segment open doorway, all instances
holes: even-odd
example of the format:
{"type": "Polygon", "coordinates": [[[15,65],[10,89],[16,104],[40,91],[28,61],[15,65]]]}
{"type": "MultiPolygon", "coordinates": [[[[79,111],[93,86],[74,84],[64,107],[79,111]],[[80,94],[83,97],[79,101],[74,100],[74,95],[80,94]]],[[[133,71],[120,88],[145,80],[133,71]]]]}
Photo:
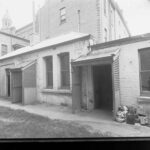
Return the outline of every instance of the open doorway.
{"type": "Polygon", "coordinates": [[[8,99],[11,95],[11,79],[10,70],[8,69],[6,69],[6,85],[7,89],[6,90],[8,99]]]}
{"type": "Polygon", "coordinates": [[[12,103],[22,103],[22,73],[21,69],[13,69],[12,71],[11,69],[12,79],[12,103]]]}
{"type": "Polygon", "coordinates": [[[10,90],[11,92],[10,79],[10,73],[8,73],[7,76],[7,96],[10,97],[11,95],[10,90]]]}
{"type": "Polygon", "coordinates": [[[112,68],[110,64],[106,65],[103,65],[93,66],[93,75],[94,91],[94,101],[95,107],[94,105],[95,109],[96,109],[112,112],[113,108],[113,97],[112,80],[112,68]]]}

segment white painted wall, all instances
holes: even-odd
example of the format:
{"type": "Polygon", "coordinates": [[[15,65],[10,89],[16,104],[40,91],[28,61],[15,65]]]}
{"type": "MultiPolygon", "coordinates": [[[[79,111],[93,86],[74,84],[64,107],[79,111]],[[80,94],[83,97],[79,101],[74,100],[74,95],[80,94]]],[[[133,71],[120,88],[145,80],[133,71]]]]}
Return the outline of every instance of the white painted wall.
{"type": "MultiPolygon", "coordinates": [[[[121,103],[123,105],[131,105],[136,106],[138,105],[137,100],[140,96],[140,76],[139,72],[140,70],[139,65],[139,61],[138,50],[141,49],[148,47],[150,47],[150,41],[143,41],[145,42],[140,42],[127,45],[121,46],[120,59],[120,85],[121,103]]],[[[149,104],[148,103],[150,109],[150,102],[149,104]]]]}
{"type": "Polygon", "coordinates": [[[0,89],[1,89],[0,93],[1,95],[0,96],[6,96],[6,90],[4,86],[5,85],[6,85],[5,73],[4,73],[6,68],[9,68],[9,66],[1,66],[3,65],[14,62],[15,65],[12,67],[17,67],[21,65],[21,63],[29,62],[35,60],[36,58],[37,62],[37,76],[36,74],[37,80],[37,101],[42,101],[47,102],[51,104],[55,104],[59,105],[62,103],[64,103],[70,106],[71,106],[72,102],[72,97],[71,91],[72,93],[72,88],[71,67],[71,63],[70,66],[70,89],[68,90],[64,90],[60,89],[60,67],[59,58],[58,54],[66,52],[69,52],[70,54],[70,63],[72,59],[76,59],[80,55],[82,50],[86,51],[87,49],[88,43],[89,45],[88,40],[81,40],[79,41],[78,41],[59,46],[53,49],[54,48],[46,48],[46,49],[31,53],[22,55],[21,56],[17,56],[13,58],[5,60],[2,64],[2,62],[0,62],[0,73],[2,72],[2,74],[0,74],[0,80],[1,82],[3,79],[3,85],[0,84],[0,89]],[[50,56],[52,55],[53,57],[53,69],[54,67],[53,74],[53,78],[54,76],[53,82],[54,86],[53,89],[46,89],[46,74],[44,57],[46,56],[50,56]]]}

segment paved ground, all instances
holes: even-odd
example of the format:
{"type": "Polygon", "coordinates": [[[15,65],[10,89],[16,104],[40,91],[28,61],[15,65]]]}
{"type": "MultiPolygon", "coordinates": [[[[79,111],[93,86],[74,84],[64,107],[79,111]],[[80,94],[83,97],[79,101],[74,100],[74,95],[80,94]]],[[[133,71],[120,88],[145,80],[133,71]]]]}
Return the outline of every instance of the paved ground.
{"type": "Polygon", "coordinates": [[[24,106],[16,104],[12,104],[9,102],[1,99],[0,102],[0,106],[7,107],[14,109],[20,109],[33,114],[36,114],[47,117],[51,119],[55,119],[67,121],[73,121],[78,122],[80,125],[89,126],[92,128],[89,128],[90,132],[94,132],[101,133],[104,135],[116,137],[150,137],[150,127],[130,125],[123,123],[118,123],[112,120],[110,116],[109,117],[104,114],[103,112],[97,111],[90,113],[92,112],[81,112],[76,114],[72,114],[71,108],[64,107],[60,106],[52,106],[48,104],[40,104],[24,106]]]}

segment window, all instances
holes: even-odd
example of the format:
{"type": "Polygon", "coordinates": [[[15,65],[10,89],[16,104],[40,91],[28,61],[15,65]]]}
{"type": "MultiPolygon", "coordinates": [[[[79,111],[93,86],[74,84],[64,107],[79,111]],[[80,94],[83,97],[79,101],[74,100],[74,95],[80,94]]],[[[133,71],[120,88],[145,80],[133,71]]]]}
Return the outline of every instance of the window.
{"type": "Polygon", "coordinates": [[[104,14],[107,15],[107,7],[106,0],[104,0],[104,14]]]}
{"type": "Polygon", "coordinates": [[[35,32],[38,33],[39,33],[39,29],[40,27],[39,23],[40,19],[39,21],[39,15],[37,15],[35,21],[35,32]]]}
{"type": "Polygon", "coordinates": [[[46,66],[46,80],[47,88],[53,88],[53,58],[54,57],[50,56],[45,58],[46,66]]]}
{"type": "Polygon", "coordinates": [[[65,8],[61,8],[60,11],[60,22],[61,24],[66,22],[66,8],[64,7],[65,8]]]}
{"type": "Polygon", "coordinates": [[[107,29],[105,27],[105,31],[104,35],[105,33],[104,38],[105,42],[107,42],[107,29]]]}
{"type": "Polygon", "coordinates": [[[114,12],[113,14],[114,10],[111,6],[111,26],[114,26],[114,12]]]}
{"type": "Polygon", "coordinates": [[[141,50],[139,51],[140,57],[140,72],[141,82],[140,80],[141,86],[141,94],[147,95],[147,93],[150,97],[150,48],[146,50],[141,50]]]}
{"type": "Polygon", "coordinates": [[[61,80],[61,88],[63,88],[68,89],[70,86],[70,68],[69,57],[69,53],[63,53],[59,55],[60,59],[60,66],[61,80]]]}
{"type": "Polygon", "coordinates": [[[7,54],[7,48],[8,50],[7,45],[3,44],[2,44],[1,47],[1,54],[2,56],[7,54]]]}

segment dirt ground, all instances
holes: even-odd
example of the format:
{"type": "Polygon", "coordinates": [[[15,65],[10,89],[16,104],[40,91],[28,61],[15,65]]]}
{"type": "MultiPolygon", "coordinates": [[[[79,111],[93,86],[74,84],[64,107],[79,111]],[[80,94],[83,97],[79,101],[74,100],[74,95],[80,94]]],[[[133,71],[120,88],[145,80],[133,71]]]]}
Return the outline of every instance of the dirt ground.
{"type": "MultiPolygon", "coordinates": [[[[30,137],[86,137],[150,137],[150,127],[143,126],[139,125],[130,125],[125,123],[121,123],[115,122],[111,116],[100,110],[96,111],[89,112],[85,111],[79,112],[72,114],[72,109],[68,107],[56,106],[50,105],[46,103],[42,103],[34,105],[25,105],[27,106],[17,104],[13,104],[8,101],[4,100],[0,100],[0,108],[2,107],[3,109],[0,109],[0,121],[1,125],[0,131],[0,139],[1,137],[1,133],[3,138],[6,133],[6,137],[10,137],[9,132],[13,133],[15,129],[17,137],[30,137]],[[45,121],[40,122],[40,119],[34,120],[29,116],[35,116],[33,115],[44,118],[45,121]],[[35,135],[29,132],[31,129],[35,130],[37,136],[33,136],[35,135]],[[29,114],[25,121],[21,121],[27,117],[23,114],[29,114]],[[11,111],[7,111],[4,108],[12,109],[11,111]],[[13,122],[14,118],[18,122],[13,122]],[[12,117],[11,113],[16,115],[12,117]],[[25,113],[19,113],[17,113],[22,111],[25,113]],[[22,133],[26,131],[25,135],[22,133]],[[18,131],[17,128],[21,128],[18,131]],[[5,125],[8,123],[8,126],[5,125]],[[10,113],[10,118],[9,116],[10,113]]],[[[16,136],[12,134],[13,137],[16,136]]]]}
{"type": "Polygon", "coordinates": [[[90,127],[83,125],[81,125],[75,122],[71,121],[54,120],[43,117],[36,115],[31,114],[21,110],[13,110],[8,108],[0,107],[0,139],[21,138],[69,138],[74,138],[79,137],[83,138],[88,137],[99,137],[108,136],[98,133],[93,133],[89,132],[89,129],[90,127]]]}

